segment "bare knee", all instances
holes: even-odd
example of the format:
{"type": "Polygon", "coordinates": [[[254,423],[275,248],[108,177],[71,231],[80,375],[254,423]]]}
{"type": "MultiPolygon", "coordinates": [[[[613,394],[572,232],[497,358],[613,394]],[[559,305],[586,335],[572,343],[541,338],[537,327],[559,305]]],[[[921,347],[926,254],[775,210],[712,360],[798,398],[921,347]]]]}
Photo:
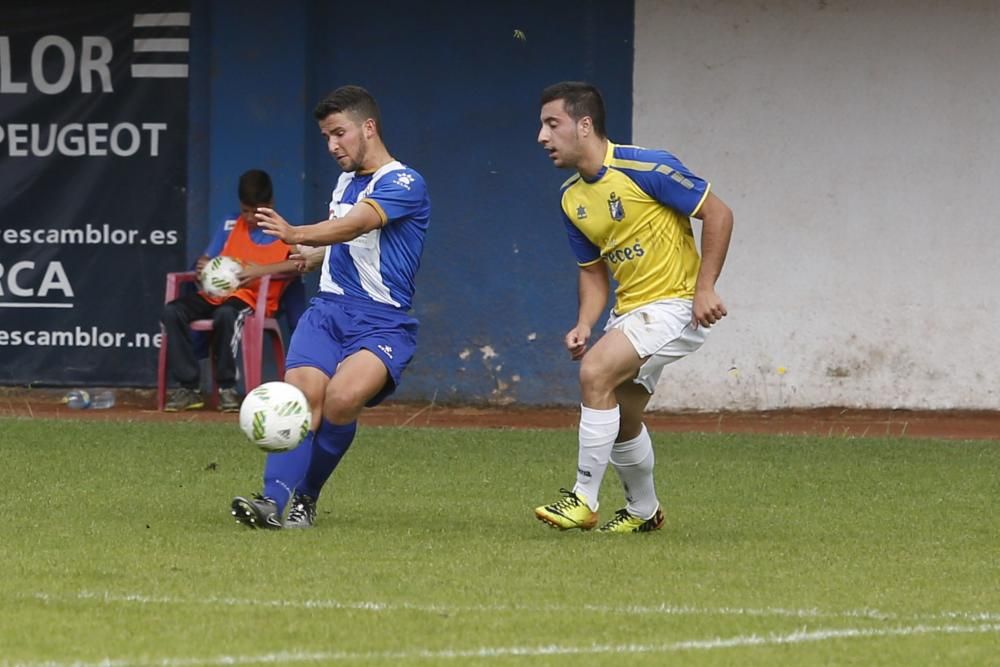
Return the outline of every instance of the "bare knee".
{"type": "Polygon", "coordinates": [[[299,367],[287,370],[284,381],[298,387],[304,394],[309,404],[311,413],[311,426],[310,430],[315,431],[319,428],[323,412],[323,406],[326,386],[329,380],[320,370],[310,367],[299,367]]]}
{"type": "Polygon", "coordinates": [[[360,414],[364,406],[364,402],[360,396],[356,396],[348,392],[339,391],[335,392],[327,390],[323,407],[323,417],[328,421],[336,425],[344,425],[354,422],[360,414]]]}
{"type": "Polygon", "coordinates": [[[594,402],[604,402],[613,395],[617,382],[610,372],[597,363],[588,363],[586,356],[581,364],[579,375],[581,394],[584,404],[589,405],[594,402]]]}
{"type": "Polygon", "coordinates": [[[585,391],[594,391],[608,388],[610,384],[607,380],[606,374],[599,364],[590,362],[585,358],[581,363],[579,374],[579,380],[581,388],[585,391]]]}

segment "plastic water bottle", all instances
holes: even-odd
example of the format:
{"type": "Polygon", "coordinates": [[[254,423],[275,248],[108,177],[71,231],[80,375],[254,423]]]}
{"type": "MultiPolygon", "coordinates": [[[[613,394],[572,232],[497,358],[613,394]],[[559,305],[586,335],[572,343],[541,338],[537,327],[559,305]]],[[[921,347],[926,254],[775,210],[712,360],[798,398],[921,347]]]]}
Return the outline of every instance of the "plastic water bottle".
{"type": "Polygon", "coordinates": [[[72,409],[106,409],[114,406],[116,397],[113,391],[109,390],[100,390],[93,392],[81,389],[75,389],[70,391],[63,397],[62,402],[72,409]]]}
{"type": "Polygon", "coordinates": [[[90,409],[105,409],[113,407],[116,399],[115,394],[112,390],[99,390],[91,394],[91,398],[90,409]]]}
{"type": "Polygon", "coordinates": [[[62,402],[72,409],[88,409],[91,405],[91,400],[90,393],[85,390],[74,389],[70,391],[63,397],[62,402]]]}

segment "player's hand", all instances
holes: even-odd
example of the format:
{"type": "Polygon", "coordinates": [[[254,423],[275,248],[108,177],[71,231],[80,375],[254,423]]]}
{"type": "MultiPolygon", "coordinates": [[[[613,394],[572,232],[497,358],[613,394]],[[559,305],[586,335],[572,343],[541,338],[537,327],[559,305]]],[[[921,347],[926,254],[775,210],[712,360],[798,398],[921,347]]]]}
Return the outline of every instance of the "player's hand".
{"type": "Polygon", "coordinates": [[[573,361],[581,359],[587,349],[587,345],[591,334],[590,328],[583,325],[578,324],[566,334],[564,341],[573,361]]]}
{"type": "Polygon", "coordinates": [[[295,230],[279,213],[272,209],[264,207],[260,207],[256,209],[255,215],[258,225],[267,234],[278,238],[289,245],[294,245],[297,239],[294,238],[295,230]]]}
{"type": "Polygon", "coordinates": [[[294,251],[288,257],[295,262],[297,270],[301,273],[306,273],[316,269],[321,265],[325,256],[325,246],[307,246],[299,244],[295,246],[294,251]]]}
{"type": "Polygon", "coordinates": [[[699,326],[710,327],[727,315],[727,311],[720,298],[713,288],[706,289],[696,289],[693,302],[693,312],[692,325],[696,328],[699,326]]]}

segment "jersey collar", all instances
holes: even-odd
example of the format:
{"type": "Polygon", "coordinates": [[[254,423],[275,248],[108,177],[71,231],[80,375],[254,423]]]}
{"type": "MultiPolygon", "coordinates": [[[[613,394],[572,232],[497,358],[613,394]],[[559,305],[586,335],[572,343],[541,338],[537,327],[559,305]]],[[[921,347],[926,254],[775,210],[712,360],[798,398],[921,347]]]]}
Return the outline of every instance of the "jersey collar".
{"type": "Polygon", "coordinates": [[[580,174],[581,179],[585,182],[590,184],[598,182],[607,173],[608,165],[613,158],[613,154],[616,147],[617,146],[608,140],[608,145],[605,157],[601,168],[593,178],[588,178],[580,174]]]}

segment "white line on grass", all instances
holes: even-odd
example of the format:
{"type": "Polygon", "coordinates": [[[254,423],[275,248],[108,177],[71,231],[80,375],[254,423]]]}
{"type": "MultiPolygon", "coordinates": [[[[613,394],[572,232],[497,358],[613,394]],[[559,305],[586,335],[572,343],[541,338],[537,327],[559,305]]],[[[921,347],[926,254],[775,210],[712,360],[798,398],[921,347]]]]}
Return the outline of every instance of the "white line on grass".
{"type": "Polygon", "coordinates": [[[797,644],[842,639],[884,638],[936,634],[975,634],[1000,632],[1000,623],[968,626],[947,625],[937,626],[922,625],[882,629],[865,629],[855,628],[808,630],[804,629],[785,634],[750,635],[655,644],[633,644],[577,646],[565,645],[489,647],[434,650],[426,649],[386,652],[279,652],[255,655],[149,659],[104,659],[97,662],[0,662],[0,667],[190,667],[224,665],[278,664],[349,661],[406,661],[480,658],[535,657],[558,655],[649,654],[797,644]]]}
{"type": "Polygon", "coordinates": [[[200,605],[234,607],[349,610],[379,612],[411,611],[438,614],[517,612],[558,613],[567,611],[640,616],[716,616],[779,617],[809,619],[859,618],[885,621],[898,620],[1000,622],[1000,612],[949,611],[902,615],[868,608],[842,611],[825,611],[815,608],[808,609],[721,607],[714,608],[664,604],[648,606],[564,605],[472,605],[468,606],[369,601],[347,602],[332,600],[270,600],[209,597],[194,599],[105,592],[83,591],[69,596],[37,593],[25,596],[48,602],[70,599],[93,600],[109,603],[129,603],[149,605],[200,605]]]}

